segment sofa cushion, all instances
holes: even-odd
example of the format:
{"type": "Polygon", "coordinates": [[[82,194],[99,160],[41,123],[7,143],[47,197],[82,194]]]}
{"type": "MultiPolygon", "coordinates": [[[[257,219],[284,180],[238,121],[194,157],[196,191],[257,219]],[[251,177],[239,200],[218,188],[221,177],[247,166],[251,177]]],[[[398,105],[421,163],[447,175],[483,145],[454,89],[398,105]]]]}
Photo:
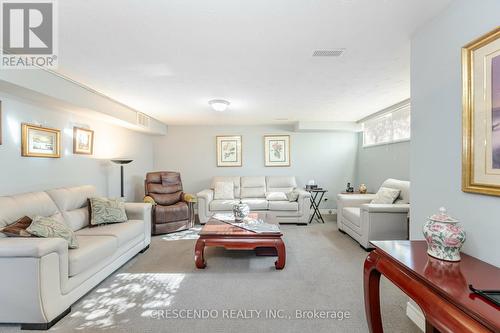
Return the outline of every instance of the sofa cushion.
{"type": "Polygon", "coordinates": [[[93,226],[102,224],[113,223],[118,223],[127,221],[127,216],[125,210],[125,204],[122,198],[113,199],[109,198],[89,198],[90,206],[90,225],[93,226]]]}
{"type": "Polygon", "coordinates": [[[395,179],[388,179],[380,186],[382,187],[386,187],[395,189],[399,189],[400,191],[399,197],[396,199],[395,203],[400,204],[408,204],[410,201],[410,182],[408,181],[399,180],[395,179]]]}
{"type": "Polygon", "coordinates": [[[235,199],[240,197],[240,177],[236,176],[215,176],[217,177],[213,177],[211,184],[211,189],[215,189],[215,183],[220,182],[232,182],[234,186],[234,195],[235,199]]]}
{"type": "Polygon", "coordinates": [[[26,216],[24,216],[18,220],[14,223],[3,228],[0,228],[0,233],[2,233],[9,237],[32,237],[32,235],[28,232],[26,230],[31,224],[32,223],[32,219],[26,216]]]}
{"type": "Polygon", "coordinates": [[[60,216],[57,218],[63,221],[63,217],[55,203],[46,192],[34,192],[17,195],[0,197],[0,228],[12,224],[22,217],[27,216],[33,219],[36,216],[42,216],[46,217],[50,216],[55,217],[60,216]]]}
{"type": "Polygon", "coordinates": [[[66,188],[60,188],[47,191],[48,194],[55,203],[61,212],[65,222],[74,232],[89,225],[88,202],[88,198],[95,197],[96,195],[96,187],[89,185],[66,188]]]}
{"type": "Polygon", "coordinates": [[[291,191],[295,188],[297,187],[296,178],[293,176],[267,176],[266,179],[267,191],[270,192],[284,192],[286,193],[291,191]]]}
{"type": "Polygon", "coordinates": [[[155,212],[156,218],[155,223],[158,224],[187,220],[189,217],[189,208],[186,202],[179,202],[173,205],[165,206],[159,205],[155,206],[155,212]]]}
{"type": "Polygon", "coordinates": [[[219,199],[217,200],[212,200],[210,203],[210,211],[231,211],[233,207],[236,204],[240,201],[236,200],[225,200],[219,199]]]}
{"type": "Polygon", "coordinates": [[[344,207],[342,211],[343,217],[358,227],[360,227],[360,208],[358,207],[344,207]]]}
{"type": "Polygon", "coordinates": [[[234,199],[234,186],[233,182],[217,182],[215,183],[214,192],[214,199],[230,200],[234,199]]]}
{"type": "Polygon", "coordinates": [[[250,210],[267,210],[268,208],[268,201],[264,198],[248,198],[244,199],[241,199],[242,203],[248,204],[250,208],[250,210]]]}
{"type": "MultiPolygon", "coordinates": [[[[72,249],[68,251],[69,269],[69,276],[71,277],[83,272],[94,266],[100,262],[112,256],[118,247],[118,242],[116,237],[110,236],[89,236],[77,235],[77,240],[80,245],[78,249],[72,249]]],[[[98,229],[97,227],[92,229],[98,229]]]]}
{"type": "Polygon", "coordinates": [[[241,177],[241,198],[265,198],[266,186],[265,177],[261,176],[252,176],[250,177],[241,177]]]}
{"type": "Polygon", "coordinates": [[[280,211],[298,211],[298,202],[282,201],[269,201],[269,205],[268,208],[269,210],[280,211]]]}
{"type": "Polygon", "coordinates": [[[385,187],[380,187],[378,191],[375,196],[371,202],[371,203],[376,204],[393,204],[395,200],[399,197],[401,191],[398,189],[389,188],[385,187]]]}
{"type": "Polygon", "coordinates": [[[141,235],[144,235],[145,225],[143,220],[130,220],[124,223],[101,225],[91,228],[86,228],[79,230],[75,233],[78,236],[109,236],[117,239],[118,248],[122,246],[141,235]]]}
{"type": "Polygon", "coordinates": [[[266,195],[266,200],[271,201],[283,201],[288,200],[287,197],[287,195],[283,192],[267,192],[266,195]]]}
{"type": "Polygon", "coordinates": [[[35,236],[46,238],[62,238],[66,240],[70,249],[78,248],[78,243],[73,231],[63,222],[59,220],[49,217],[36,216],[26,231],[35,236]]]}

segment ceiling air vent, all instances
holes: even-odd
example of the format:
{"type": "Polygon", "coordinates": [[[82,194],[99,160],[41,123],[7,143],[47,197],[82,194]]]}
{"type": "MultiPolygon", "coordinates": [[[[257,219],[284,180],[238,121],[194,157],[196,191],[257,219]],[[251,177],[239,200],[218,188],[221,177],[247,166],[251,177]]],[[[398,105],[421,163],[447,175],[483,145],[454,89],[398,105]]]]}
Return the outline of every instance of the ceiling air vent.
{"type": "Polygon", "coordinates": [[[330,50],[315,50],[313,53],[313,57],[338,57],[342,56],[345,50],[346,49],[334,49],[330,50]]]}
{"type": "Polygon", "coordinates": [[[150,126],[150,117],[143,113],[139,112],[137,112],[137,125],[138,125],[145,128],[149,128],[150,126]]]}

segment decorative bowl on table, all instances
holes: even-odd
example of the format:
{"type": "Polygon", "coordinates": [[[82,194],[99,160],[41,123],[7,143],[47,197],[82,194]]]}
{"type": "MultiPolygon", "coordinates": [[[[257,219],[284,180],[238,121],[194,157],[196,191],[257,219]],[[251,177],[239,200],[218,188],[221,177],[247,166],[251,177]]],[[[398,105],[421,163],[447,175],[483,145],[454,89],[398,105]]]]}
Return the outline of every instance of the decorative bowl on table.
{"type": "Polygon", "coordinates": [[[248,205],[240,201],[238,204],[234,204],[233,207],[233,213],[236,221],[241,221],[245,219],[249,214],[250,213],[250,209],[248,205]]]}
{"type": "Polygon", "coordinates": [[[427,223],[424,224],[423,229],[423,233],[428,245],[427,253],[431,256],[442,260],[451,261],[460,261],[460,250],[466,239],[466,234],[462,226],[458,224],[459,221],[448,215],[445,208],[441,206],[440,212],[429,217],[427,223]]]}

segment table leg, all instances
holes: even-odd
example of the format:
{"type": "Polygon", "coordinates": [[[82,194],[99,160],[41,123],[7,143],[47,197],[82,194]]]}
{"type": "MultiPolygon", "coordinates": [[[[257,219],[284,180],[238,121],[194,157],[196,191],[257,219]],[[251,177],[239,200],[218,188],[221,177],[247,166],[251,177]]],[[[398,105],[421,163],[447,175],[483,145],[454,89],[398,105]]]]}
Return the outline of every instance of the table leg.
{"type": "Polygon", "coordinates": [[[204,258],[204,254],[205,242],[204,240],[198,239],[195,246],[195,264],[197,268],[202,269],[206,267],[206,262],[204,258]]]}
{"type": "Polygon", "coordinates": [[[277,261],[275,263],[275,268],[278,270],[280,270],[284,268],[285,267],[286,259],[286,251],[284,243],[282,240],[278,240],[280,241],[276,241],[276,245],[275,246],[277,251],[278,257],[277,261]]]}
{"type": "Polygon", "coordinates": [[[317,203],[317,212],[319,219],[323,222],[321,223],[325,223],[325,221],[324,221],[321,213],[319,208],[322,200],[324,196],[325,192],[321,192],[321,194],[318,202],[317,203]]]}
{"type": "Polygon", "coordinates": [[[377,270],[376,265],[379,257],[375,250],[367,256],[364,265],[364,297],[366,317],[367,319],[369,331],[372,333],[383,333],[383,329],[380,308],[380,279],[381,273],[377,270]]]}

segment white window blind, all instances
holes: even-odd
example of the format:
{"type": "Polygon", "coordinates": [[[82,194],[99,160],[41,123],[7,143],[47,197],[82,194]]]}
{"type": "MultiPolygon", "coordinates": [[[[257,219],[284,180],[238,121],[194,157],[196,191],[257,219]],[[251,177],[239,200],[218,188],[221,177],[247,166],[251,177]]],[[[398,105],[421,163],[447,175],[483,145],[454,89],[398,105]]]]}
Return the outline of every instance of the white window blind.
{"type": "Polygon", "coordinates": [[[363,146],[370,146],[410,140],[410,123],[411,119],[410,112],[410,104],[408,104],[399,108],[363,122],[363,146]]]}

